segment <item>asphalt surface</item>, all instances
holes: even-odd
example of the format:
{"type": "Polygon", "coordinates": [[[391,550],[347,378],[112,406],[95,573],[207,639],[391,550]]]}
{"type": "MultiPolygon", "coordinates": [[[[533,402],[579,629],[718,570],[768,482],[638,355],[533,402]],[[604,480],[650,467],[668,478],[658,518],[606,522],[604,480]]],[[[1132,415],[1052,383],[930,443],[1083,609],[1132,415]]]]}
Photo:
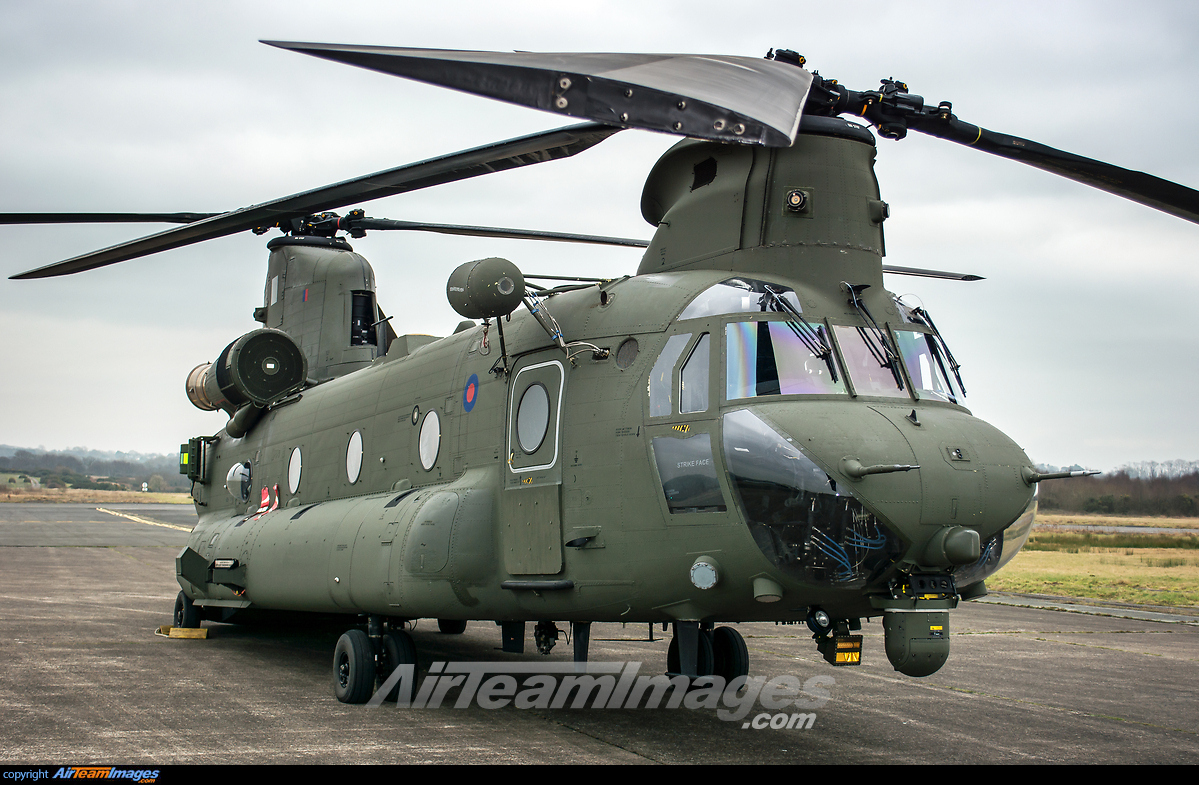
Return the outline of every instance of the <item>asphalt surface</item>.
{"type": "MultiPolygon", "coordinates": [[[[0,504],[0,765],[275,763],[987,763],[991,762],[1194,763],[1199,760],[1199,627],[1194,623],[988,603],[965,603],[951,615],[952,655],[942,671],[921,680],[895,674],[884,655],[880,622],[866,622],[863,665],[836,669],[822,662],[805,628],[762,624],[739,625],[750,650],[752,675],[832,678],[827,701],[808,729],[743,728],[761,711],[757,704],[743,721],[722,721],[714,709],[453,709],[454,691],[439,709],[371,708],[339,704],[332,691],[332,651],[345,625],[298,624],[269,628],[211,624],[207,640],[179,640],[156,636],[156,627],[169,623],[176,592],[173,560],[195,518],[190,508],[165,505],[117,505],[106,508],[136,520],[81,505],[0,504]]],[[[497,626],[473,621],[464,635],[443,635],[426,619],[413,631],[423,668],[431,662],[570,662],[570,646],[563,640],[548,658],[533,652],[531,631],[524,656],[500,653],[497,626]]],[[[642,662],[641,674],[664,671],[668,637],[648,641],[646,625],[604,624],[592,628],[592,662],[642,662]]]]}

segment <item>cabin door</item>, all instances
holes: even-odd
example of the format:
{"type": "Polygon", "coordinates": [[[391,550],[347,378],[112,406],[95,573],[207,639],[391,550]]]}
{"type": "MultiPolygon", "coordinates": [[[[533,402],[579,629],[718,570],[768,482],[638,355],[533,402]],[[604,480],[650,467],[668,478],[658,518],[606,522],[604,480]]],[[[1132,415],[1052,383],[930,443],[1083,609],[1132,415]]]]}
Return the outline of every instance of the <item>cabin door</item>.
{"type": "Polygon", "coordinates": [[[512,575],[555,575],[563,568],[561,525],[561,438],[560,417],[564,390],[565,370],[561,359],[549,359],[543,354],[538,357],[530,357],[515,368],[509,390],[505,445],[506,457],[504,490],[501,499],[502,526],[506,569],[512,575]]]}

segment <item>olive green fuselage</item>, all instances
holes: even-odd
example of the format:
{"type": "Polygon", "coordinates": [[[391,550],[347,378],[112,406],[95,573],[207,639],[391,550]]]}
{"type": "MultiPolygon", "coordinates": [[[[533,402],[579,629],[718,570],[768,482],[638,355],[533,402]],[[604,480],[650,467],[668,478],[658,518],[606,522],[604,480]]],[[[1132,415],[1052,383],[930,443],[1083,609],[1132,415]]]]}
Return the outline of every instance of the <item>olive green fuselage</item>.
{"type": "Polygon", "coordinates": [[[614,621],[794,621],[820,606],[839,619],[879,615],[879,600],[894,600],[896,583],[910,573],[960,574],[975,583],[1015,553],[1027,535],[1035,502],[1020,473],[1030,462],[1017,445],[949,397],[922,394],[908,371],[895,370],[897,390],[877,394],[848,375],[848,342],[865,321],[840,284],[868,285],[859,296],[892,344],[903,329],[919,338],[927,329],[911,323],[882,284],[882,224],[887,214],[872,173],[873,144],[855,132],[802,135],[790,150],[765,150],[684,141],[662,158],[646,186],[642,212],[658,229],[636,276],[545,297],[572,355],[556,348],[540,324],[523,308],[504,324],[508,372],[494,321],[434,341],[404,335],[368,366],[308,388],[270,408],[241,440],[219,433],[207,456],[206,482],[194,485],[200,521],[191,538],[190,568],[181,556],[180,584],[200,605],[456,619],[614,621]],[[792,320],[774,309],[687,311],[696,298],[734,277],[793,292],[806,319],[833,347],[842,387],[819,392],[739,386],[748,341],[792,320]],[[958,529],[978,532],[979,564],[941,557],[934,540],[958,529]],[[796,484],[790,497],[760,478],[801,463],[824,484],[817,488],[796,484]],[[855,477],[852,460],[859,466],[902,465],[919,468],[855,477]],[[248,497],[226,475],[249,463],[248,497]],[[786,199],[796,189],[808,197],[804,212],[788,209],[786,199]],[[816,520],[823,505],[842,516],[836,526],[816,520]]]}

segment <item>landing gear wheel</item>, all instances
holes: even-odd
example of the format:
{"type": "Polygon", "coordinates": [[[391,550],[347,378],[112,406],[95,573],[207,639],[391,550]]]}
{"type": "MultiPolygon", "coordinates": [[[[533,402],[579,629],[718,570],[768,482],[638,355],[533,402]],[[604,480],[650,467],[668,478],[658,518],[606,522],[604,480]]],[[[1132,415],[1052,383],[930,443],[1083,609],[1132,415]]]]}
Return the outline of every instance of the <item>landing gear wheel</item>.
{"type": "Polygon", "coordinates": [[[742,636],[736,629],[729,627],[718,627],[711,633],[714,658],[713,675],[722,677],[727,683],[738,677],[748,676],[749,664],[749,657],[747,647],[742,636]]]}
{"type": "MultiPolygon", "coordinates": [[[[390,677],[395,669],[402,665],[413,665],[413,677],[410,681],[408,700],[409,706],[414,699],[416,691],[416,673],[418,669],[418,662],[415,644],[410,635],[402,630],[396,630],[383,636],[381,640],[381,652],[377,672],[379,687],[390,677]]],[[[398,684],[383,698],[386,702],[397,702],[400,692],[400,685],[398,684]]]]}
{"type": "Polygon", "coordinates": [[[173,626],[181,628],[199,628],[202,621],[201,610],[182,590],[177,596],[174,609],[173,626]]]}
{"type": "Polygon", "coordinates": [[[463,620],[439,619],[437,622],[439,631],[444,634],[462,634],[466,629],[467,625],[467,621],[463,620]]]}
{"type": "MultiPolygon", "coordinates": [[[[700,630],[698,637],[697,666],[697,676],[713,676],[714,657],[712,635],[709,631],[700,630]]],[[[672,639],[668,649],[667,668],[668,673],[676,674],[680,673],[680,660],[678,638],[676,635],[672,639]]]]}
{"type": "Polygon", "coordinates": [[[364,703],[370,698],[375,682],[375,658],[370,639],[364,631],[353,628],[341,636],[335,648],[334,661],[334,680],[335,694],[338,700],[344,703],[359,704],[364,703]]]}

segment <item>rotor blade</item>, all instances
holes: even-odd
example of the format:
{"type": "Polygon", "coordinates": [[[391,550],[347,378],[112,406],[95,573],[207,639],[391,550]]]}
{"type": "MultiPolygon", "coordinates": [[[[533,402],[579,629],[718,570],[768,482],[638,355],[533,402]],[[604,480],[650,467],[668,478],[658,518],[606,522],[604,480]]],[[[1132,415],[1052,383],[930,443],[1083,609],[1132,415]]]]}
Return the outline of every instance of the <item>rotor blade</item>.
{"type": "Polygon", "coordinates": [[[805,69],[784,62],[742,56],[601,53],[591,54],[463,51],[269,41],[262,43],[373,70],[551,112],[595,120],[603,123],[721,141],[784,147],[793,143],[812,77],[805,69]]]}
{"type": "Polygon", "coordinates": [[[1033,141],[995,132],[963,122],[951,115],[946,118],[934,115],[909,124],[912,129],[979,149],[998,156],[1025,163],[1035,167],[1128,199],[1195,223],[1199,223],[1199,191],[1145,173],[1130,170],[1056,149],[1033,141]]]}
{"type": "Polygon", "coordinates": [[[885,273],[961,281],[974,281],[985,280],[985,278],[977,275],[906,267],[887,265],[883,265],[881,270],[885,273]]]}
{"type": "Polygon", "coordinates": [[[545,231],[461,225],[438,224],[384,219],[364,218],[353,222],[353,227],[371,231],[387,230],[420,231],[457,235],[496,238],[537,240],[643,248],[648,247],[650,242],[636,239],[545,231]]]}
{"type": "Polygon", "coordinates": [[[129,223],[154,222],[187,224],[219,215],[218,213],[193,213],[189,212],[169,213],[92,213],[73,212],[69,213],[0,213],[0,224],[14,225],[19,224],[62,224],[85,223],[129,223]]]}
{"type": "Polygon", "coordinates": [[[585,123],[492,144],[380,172],[226,213],[88,254],[12,276],[16,280],[52,277],[83,271],[255,228],[272,226],[313,213],[490,173],[572,156],[597,144],[622,129],[595,123],[585,123]]]}

